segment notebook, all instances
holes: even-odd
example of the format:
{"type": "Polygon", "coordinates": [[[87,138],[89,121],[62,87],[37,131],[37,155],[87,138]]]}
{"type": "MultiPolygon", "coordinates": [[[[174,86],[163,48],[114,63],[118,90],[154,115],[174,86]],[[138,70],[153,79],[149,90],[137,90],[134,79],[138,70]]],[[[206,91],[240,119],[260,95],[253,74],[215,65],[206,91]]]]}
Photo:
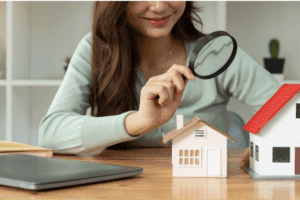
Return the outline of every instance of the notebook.
{"type": "Polygon", "coordinates": [[[50,149],[30,145],[26,144],[19,143],[11,141],[0,141],[0,155],[13,154],[25,154],[41,156],[46,157],[52,157],[53,155],[53,151],[50,149]]]}
{"type": "Polygon", "coordinates": [[[58,188],[83,184],[105,181],[123,178],[138,175],[143,173],[143,168],[105,164],[101,163],[95,163],[84,161],[69,160],[58,158],[43,157],[23,154],[12,154],[0,156],[0,185],[10,186],[30,190],[41,190],[54,188],[58,188]]]}

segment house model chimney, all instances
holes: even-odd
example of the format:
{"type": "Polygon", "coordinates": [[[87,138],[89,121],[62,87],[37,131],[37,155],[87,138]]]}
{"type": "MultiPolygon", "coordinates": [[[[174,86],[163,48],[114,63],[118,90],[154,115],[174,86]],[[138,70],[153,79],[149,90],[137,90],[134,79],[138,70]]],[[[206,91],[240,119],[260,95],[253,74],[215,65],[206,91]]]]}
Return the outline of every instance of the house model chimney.
{"type": "Polygon", "coordinates": [[[181,129],[182,127],[183,129],[183,115],[176,115],[177,123],[177,130],[181,129]]]}

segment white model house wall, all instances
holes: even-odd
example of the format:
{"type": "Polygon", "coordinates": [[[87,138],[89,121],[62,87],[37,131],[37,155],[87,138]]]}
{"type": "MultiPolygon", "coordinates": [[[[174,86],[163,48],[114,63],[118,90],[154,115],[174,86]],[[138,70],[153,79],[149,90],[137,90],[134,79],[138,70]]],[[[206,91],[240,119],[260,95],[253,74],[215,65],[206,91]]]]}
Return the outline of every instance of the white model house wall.
{"type": "Polygon", "coordinates": [[[265,125],[257,135],[250,134],[250,145],[253,141],[253,157],[250,156],[250,167],[260,175],[295,175],[295,147],[300,147],[300,119],[296,119],[296,103],[300,103],[300,94],[298,93],[265,125]],[[290,147],[290,163],[273,163],[273,147],[290,147]],[[256,144],[259,148],[259,161],[256,161],[255,156],[255,148],[256,144]]]}
{"type": "Polygon", "coordinates": [[[221,157],[221,169],[222,177],[227,177],[227,137],[226,137],[214,130],[204,124],[194,129],[205,129],[207,133],[205,138],[198,138],[194,136],[194,131],[176,136],[173,140],[172,151],[173,177],[186,176],[190,177],[191,175],[196,176],[201,176],[205,177],[207,173],[206,169],[207,163],[207,149],[220,149],[221,157]],[[185,165],[179,166],[179,150],[197,150],[197,149],[202,151],[201,158],[201,167],[195,166],[197,165],[191,166],[187,166],[185,165]],[[190,170],[183,170],[188,168],[190,170]]]}

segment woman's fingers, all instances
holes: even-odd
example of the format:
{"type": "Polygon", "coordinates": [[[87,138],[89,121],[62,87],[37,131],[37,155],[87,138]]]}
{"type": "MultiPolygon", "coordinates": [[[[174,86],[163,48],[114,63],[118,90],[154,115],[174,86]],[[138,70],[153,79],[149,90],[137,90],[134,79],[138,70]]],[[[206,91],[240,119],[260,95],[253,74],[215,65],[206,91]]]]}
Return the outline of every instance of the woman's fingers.
{"type": "Polygon", "coordinates": [[[162,82],[170,82],[174,84],[175,88],[175,98],[184,90],[187,80],[194,80],[195,78],[190,70],[190,69],[185,66],[179,65],[173,65],[167,72],[161,75],[153,77],[149,79],[148,83],[162,82]],[[183,75],[188,78],[185,81],[182,76],[183,75]]]}
{"type": "Polygon", "coordinates": [[[151,77],[141,91],[140,104],[139,110],[138,112],[141,119],[145,121],[149,124],[154,127],[158,127],[170,120],[175,113],[179,105],[180,105],[183,94],[183,91],[188,81],[194,79],[189,74],[189,69],[183,65],[178,67],[173,67],[173,69],[163,74],[157,76],[151,77]],[[183,81],[182,75],[186,76],[187,80],[183,81]],[[178,71],[177,68],[181,68],[178,71]]]}
{"type": "Polygon", "coordinates": [[[180,74],[185,76],[186,78],[190,80],[194,80],[195,78],[195,77],[192,72],[188,67],[181,65],[175,64],[166,72],[178,71],[180,74]]]}
{"type": "Polygon", "coordinates": [[[172,71],[168,73],[171,73],[173,78],[172,81],[174,83],[176,91],[175,93],[176,97],[175,95],[175,99],[179,93],[183,92],[185,85],[185,83],[181,75],[178,71],[172,71]]]}
{"type": "Polygon", "coordinates": [[[163,103],[164,105],[172,101],[175,97],[174,93],[175,93],[174,89],[175,87],[173,83],[172,82],[164,81],[157,81],[155,82],[150,82],[145,85],[150,86],[160,86],[152,89],[157,89],[158,91],[158,95],[155,97],[159,96],[159,100],[158,103],[162,106],[163,103]],[[164,89],[167,89],[168,95],[164,94],[163,93],[167,91],[164,89]],[[165,98],[159,94],[163,94],[165,98]]]}
{"type": "Polygon", "coordinates": [[[164,106],[168,103],[174,100],[174,84],[170,83],[172,82],[157,81],[155,82],[148,82],[144,88],[143,86],[142,92],[146,92],[148,94],[145,96],[147,99],[148,100],[152,100],[158,96],[159,96],[158,103],[160,106],[164,106]]]}
{"type": "Polygon", "coordinates": [[[168,75],[172,77],[172,82],[174,83],[176,90],[175,96],[176,94],[176,96],[182,92],[183,92],[185,86],[185,82],[187,82],[187,81],[183,79],[182,75],[186,77],[188,81],[189,80],[194,80],[195,78],[191,71],[188,67],[182,65],[174,64],[167,72],[168,75]]]}
{"type": "Polygon", "coordinates": [[[165,73],[161,75],[153,77],[151,77],[143,88],[145,95],[142,95],[148,100],[156,100],[156,105],[157,103],[162,107],[171,102],[177,99],[180,94],[184,91],[185,86],[189,79],[190,80],[194,80],[195,78],[192,73],[190,69],[185,66],[175,64],[165,73]],[[185,81],[183,78],[184,75],[187,79],[185,81]]]}

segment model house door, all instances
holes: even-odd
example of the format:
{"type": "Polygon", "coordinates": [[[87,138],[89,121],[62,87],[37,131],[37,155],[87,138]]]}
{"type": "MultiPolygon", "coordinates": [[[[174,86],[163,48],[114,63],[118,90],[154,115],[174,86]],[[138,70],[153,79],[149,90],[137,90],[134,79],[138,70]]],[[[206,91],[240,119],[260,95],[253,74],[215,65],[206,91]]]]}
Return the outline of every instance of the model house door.
{"type": "Polygon", "coordinates": [[[207,152],[207,176],[210,177],[217,177],[221,176],[221,149],[208,149],[207,152]]]}
{"type": "Polygon", "coordinates": [[[295,147],[295,175],[300,174],[300,147],[295,147]]]}

